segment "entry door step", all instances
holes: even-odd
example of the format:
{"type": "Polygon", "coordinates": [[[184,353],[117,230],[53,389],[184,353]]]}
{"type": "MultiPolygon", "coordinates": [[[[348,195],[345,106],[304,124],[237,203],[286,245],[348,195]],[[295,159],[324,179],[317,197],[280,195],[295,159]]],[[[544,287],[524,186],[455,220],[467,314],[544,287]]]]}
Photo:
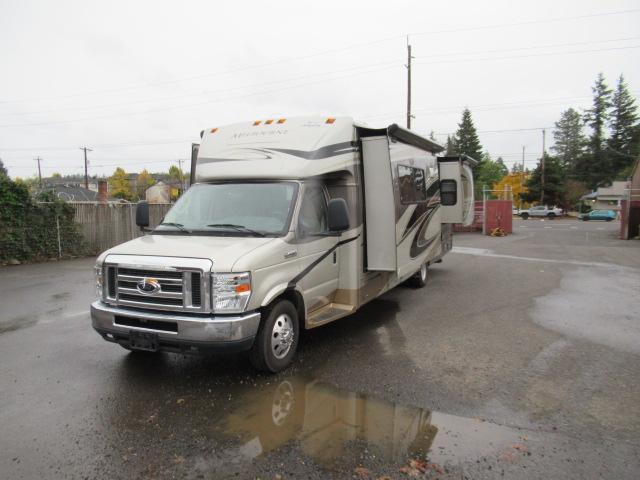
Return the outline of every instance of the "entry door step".
{"type": "Polygon", "coordinates": [[[310,314],[308,320],[310,325],[317,326],[332,321],[350,314],[355,310],[355,306],[336,303],[331,303],[325,306],[324,306],[310,314]]]}

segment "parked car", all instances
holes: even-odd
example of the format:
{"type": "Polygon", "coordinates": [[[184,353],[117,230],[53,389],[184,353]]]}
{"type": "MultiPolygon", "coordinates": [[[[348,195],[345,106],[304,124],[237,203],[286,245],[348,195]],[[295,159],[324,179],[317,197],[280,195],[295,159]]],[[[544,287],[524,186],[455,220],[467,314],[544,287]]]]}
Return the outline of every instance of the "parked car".
{"type": "Polygon", "coordinates": [[[523,210],[520,214],[521,218],[526,220],[530,217],[545,217],[551,219],[563,215],[562,209],[553,207],[543,206],[535,206],[527,210],[523,210]]]}
{"type": "Polygon", "coordinates": [[[616,219],[616,213],[612,210],[594,210],[581,216],[582,221],[594,220],[598,220],[611,221],[616,219]]]}

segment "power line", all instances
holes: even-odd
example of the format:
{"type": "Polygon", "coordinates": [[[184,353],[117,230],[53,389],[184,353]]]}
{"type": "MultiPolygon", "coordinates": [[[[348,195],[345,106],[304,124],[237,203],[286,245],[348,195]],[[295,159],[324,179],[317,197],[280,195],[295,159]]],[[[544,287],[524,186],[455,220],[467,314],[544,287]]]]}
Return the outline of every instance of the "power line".
{"type": "Polygon", "coordinates": [[[533,46],[522,47],[503,49],[484,50],[476,51],[452,52],[446,53],[434,54],[415,57],[420,59],[466,55],[488,54],[537,49],[574,46],[623,41],[638,40],[639,36],[629,37],[614,39],[595,40],[591,41],[577,42],[554,44],[545,44],[533,46]]]}
{"type": "Polygon", "coordinates": [[[287,87],[261,91],[248,94],[202,101],[190,104],[177,105],[121,114],[114,114],[92,117],[87,117],[68,120],[15,124],[8,124],[0,125],[0,128],[38,126],[52,125],[57,124],[65,124],[95,120],[125,117],[157,112],[175,110],[185,108],[201,107],[202,106],[216,103],[220,103],[278,92],[341,79],[391,69],[399,65],[388,66],[331,78],[296,85],[287,87]]]}
{"type": "MultiPolygon", "coordinates": [[[[121,87],[85,92],[81,92],[52,97],[35,99],[17,99],[0,101],[0,104],[17,103],[32,101],[43,101],[65,99],[81,96],[96,95],[121,91],[143,89],[156,86],[168,85],[207,78],[214,76],[225,75],[242,71],[264,68],[281,64],[352,50],[406,37],[406,33],[336,48],[305,55],[276,60],[262,64],[250,65],[220,72],[216,72],[170,80],[140,84],[126,87],[121,87]]],[[[562,22],[636,13],[640,11],[640,8],[573,16],[568,16],[526,21],[484,25],[469,27],[458,27],[450,29],[436,30],[409,33],[408,36],[422,36],[496,29],[520,26],[562,22]]]]}
{"type": "Polygon", "coordinates": [[[600,49],[580,50],[561,52],[550,52],[533,54],[517,55],[498,57],[491,57],[477,58],[475,57],[466,59],[446,60],[427,62],[416,62],[417,65],[451,64],[454,63],[464,63],[482,61],[487,61],[502,60],[524,58],[549,56],[560,55],[568,55],[588,53],[595,53],[619,50],[635,49],[640,48],[640,45],[633,45],[635,46],[613,47],[600,49]]]}

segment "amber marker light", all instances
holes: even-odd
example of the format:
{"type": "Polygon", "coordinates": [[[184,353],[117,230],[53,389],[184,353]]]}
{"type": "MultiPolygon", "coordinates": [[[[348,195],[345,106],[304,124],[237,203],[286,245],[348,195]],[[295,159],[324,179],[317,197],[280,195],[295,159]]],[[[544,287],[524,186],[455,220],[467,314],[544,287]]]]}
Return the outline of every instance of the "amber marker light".
{"type": "Polygon", "coordinates": [[[218,128],[212,128],[210,131],[210,133],[216,133],[218,130],[218,128]]]}
{"type": "Polygon", "coordinates": [[[285,123],[286,119],[285,118],[282,118],[278,119],[277,123],[280,124],[281,124],[285,123]]]}
{"type": "Polygon", "coordinates": [[[250,285],[245,283],[244,283],[237,285],[235,288],[236,293],[242,293],[249,292],[250,290],[250,285]]]}
{"type": "Polygon", "coordinates": [[[256,120],[255,122],[254,120],[253,126],[257,126],[260,125],[261,121],[260,120],[256,120]]]}
{"type": "Polygon", "coordinates": [[[332,117],[331,117],[327,118],[327,119],[325,123],[328,124],[332,124],[334,123],[336,119],[332,117]]]}
{"type": "Polygon", "coordinates": [[[270,120],[266,120],[265,123],[265,124],[269,125],[273,123],[274,120],[272,119],[268,119],[270,120]]]}

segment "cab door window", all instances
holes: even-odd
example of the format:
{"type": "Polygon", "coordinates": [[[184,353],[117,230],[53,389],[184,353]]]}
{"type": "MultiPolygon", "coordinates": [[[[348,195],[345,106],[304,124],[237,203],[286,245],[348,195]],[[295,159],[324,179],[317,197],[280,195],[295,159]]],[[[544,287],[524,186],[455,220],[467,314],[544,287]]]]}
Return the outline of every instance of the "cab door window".
{"type": "Polygon", "coordinates": [[[327,210],[327,203],[324,190],[320,185],[306,186],[300,210],[298,222],[298,230],[301,236],[318,235],[328,233],[327,210]]]}

